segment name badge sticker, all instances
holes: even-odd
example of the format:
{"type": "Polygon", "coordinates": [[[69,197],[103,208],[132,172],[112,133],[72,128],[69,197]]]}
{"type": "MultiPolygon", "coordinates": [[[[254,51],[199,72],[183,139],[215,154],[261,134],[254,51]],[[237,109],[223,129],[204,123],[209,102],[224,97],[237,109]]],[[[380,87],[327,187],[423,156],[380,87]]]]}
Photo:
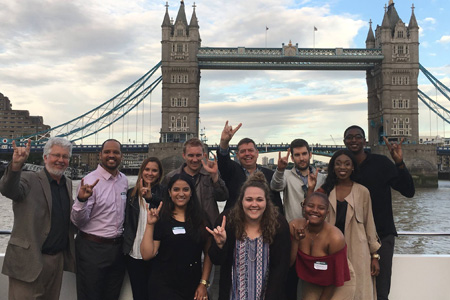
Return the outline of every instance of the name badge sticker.
{"type": "Polygon", "coordinates": [[[177,235],[182,234],[186,234],[186,231],[184,227],[174,227],[172,228],[173,234],[177,235]]]}
{"type": "Polygon", "coordinates": [[[122,200],[126,200],[127,196],[126,192],[122,192],[121,194],[121,198],[122,200]]]}
{"type": "Polygon", "coordinates": [[[327,270],[328,268],[327,263],[325,262],[316,261],[314,264],[314,269],[319,270],[327,270]]]}

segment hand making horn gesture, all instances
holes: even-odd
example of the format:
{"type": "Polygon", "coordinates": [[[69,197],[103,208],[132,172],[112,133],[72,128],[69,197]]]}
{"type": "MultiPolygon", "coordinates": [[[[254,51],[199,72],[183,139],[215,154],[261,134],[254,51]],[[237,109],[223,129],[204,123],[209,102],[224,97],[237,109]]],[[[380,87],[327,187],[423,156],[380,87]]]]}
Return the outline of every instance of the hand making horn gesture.
{"type": "Polygon", "coordinates": [[[226,216],[223,216],[223,220],[221,226],[218,226],[212,230],[207,227],[206,228],[207,231],[211,234],[212,234],[218,247],[221,249],[222,249],[224,244],[225,244],[227,237],[225,228],[226,224],[226,216]]]}
{"type": "Polygon", "coordinates": [[[236,128],[232,129],[234,128],[230,125],[228,125],[228,119],[225,124],[224,128],[221,135],[220,146],[223,149],[227,149],[229,145],[230,140],[232,139],[234,135],[239,129],[242,125],[242,123],[239,123],[236,128]]]}
{"type": "Polygon", "coordinates": [[[151,192],[151,188],[150,183],[147,184],[141,177],[140,182],[140,184],[139,189],[142,197],[147,198],[145,199],[150,199],[152,196],[151,192]]]}
{"type": "Polygon", "coordinates": [[[99,179],[96,180],[92,185],[86,184],[84,184],[84,179],[82,179],[80,184],[80,188],[78,193],[78,197],[77,197],[79,201],[83,202],[87,201],[90,196],[92,196],[94,188],[99,181],[99,179]]]}
{"type": "Polygon", "coordinates": [[[23,165],[28,158],[28,157],[30,153],[31,144],[31,140],[29,138],[26,143],[25,147],[18,147],[17,148],[16,143],[13,139],[12,143],[13,151],[13,155],[11,165],[12,170],[15,171],[20,171],[23,165]]]}
{"type": "Polygon", "coordinates": [[[284,171],[286,168],[289,162],[290,150],[290,148],[289,147],[287,151],[287,155],[286,157],[282,157],[281,155],[281,151],[279,152],[279,156],[277,168],[278,171],[284,171]]]}
{"type": "Polygon", "coordinates": [[[383,136],[383,138],[390,153],[393,160],[394,160],[395,164],[400,164],[404,161],[403,160],[402,143],[404,142],[404,138],[401,138],[400,143],[390,143],[387,138],[383,136]]]}
{"type": "Polygon", "coordinates": [[[150,225],[154,225],[159,219],[159,214],[163,204],[162,200],[159,204],[160,205],[156,208],[149,208],[149,204],[146,205],[147,211],[147,224],[150,225]]]}
{"type": "Polygon", "coordinates": [[[304,227],[297,223],[297,227],[294,223],[292,223],[292,227],[291,234],[295,240],[299,241],[305,238],[306,236],[306,230],[309,224],[309,220],[306,220],[304,227]]]}
{"type": "Polygon", "coordinates": [[[214,183],[218,181],[219,177],[218,170],[218,166],[216,158],[216,155],[213,154],[214,160],[209,160],[207,156],[207,154],[206,153],[204,159],[201,160],[204,169],[209,173],[214,183]]]}
{"type": "MultiPolygon", "coordinates": [[[[312,172],[308,171],[309,172],[308,177],[308,189],[312,188],[312,192],[314,192],[314,189],[317,183],[317,178],[319,170],[317,168],[315,173],[310,173],[312,172]]],[[[305,196],[306,198],[306,195],[305,196]]]]}

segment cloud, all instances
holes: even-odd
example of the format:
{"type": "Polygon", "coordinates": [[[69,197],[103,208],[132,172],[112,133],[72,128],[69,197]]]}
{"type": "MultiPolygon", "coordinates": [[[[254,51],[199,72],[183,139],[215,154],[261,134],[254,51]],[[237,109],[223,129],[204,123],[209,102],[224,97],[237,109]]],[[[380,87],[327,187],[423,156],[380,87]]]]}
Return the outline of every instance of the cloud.
{"type": "Polygon", "coordinates": [[[450,35],[446,35],[442,36],[439,40],[436,41],[439,43],[446,44],[450,42],[450,35]]]}
{"type": "Polygon", "coordinates": [[[423,23],[436,24],[436,19],[431,17],[428,17],[422,20],[423,23]]]}
{"type": "MultiPolygon", "coordinates": [[[[15,109],[29,109],[32,115],[42,115],[46,124],[55,126],[84,113],[111,98],[134,82],[161,60],[161,24],[165,13],[164,1],[125,0],[107,1],[87,0],[71,1],[49,0],[29,0],[25,1],[5,1],[0,14],[0,39],[0,92],[9,97],[15,109]]],[[[259,141],[288,141],[300,135],[317,142],[325,142],[331,135],[341,137],[342,129],[354,123],[364,126],[367,122],[367,89],[364,72],[345,71],[232,71],[202,70],[200,89],[200,113],[201,121],[212,141],[217,140],[226,119],[245,123],[240,134],[252,136],[259,141]]],[[[243,1],[231,0],[226,2],[198,0],[196,9],[203,47],[265,47],[267,30],[267,46],[279,48],[290,41],[302,48],[313,47],[313,26],[318,28],[314,35],[316,48],[364,48],[368,23],[355,15],[334,12],[334,2],[322,5],[308,0],[294,2],[290,0],[243,1]]],[[[147,108],[152,126],[151,139],[157,141],[161,124],[161,87],[151,95],[152,105],[147,108]]],[[[179,8],[179,1],[170,0],[169,15],[175,19],[179,8]]],[[[420,22],[430,26],[438,21],[433,18],[425,18],[420,22]]],[[[186,15],[189,22],[193,9],[186,0],[186,15]]],[[[426,41],[421,42],[422,47],[426,46],[426,41]]]]}

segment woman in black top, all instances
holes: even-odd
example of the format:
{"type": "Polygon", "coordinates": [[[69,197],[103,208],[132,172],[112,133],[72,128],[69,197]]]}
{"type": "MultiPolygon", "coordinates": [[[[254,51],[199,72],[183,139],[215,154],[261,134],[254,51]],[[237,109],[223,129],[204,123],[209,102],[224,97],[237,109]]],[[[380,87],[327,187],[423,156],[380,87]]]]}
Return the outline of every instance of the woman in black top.
{"type": "Polygon", "coordinates": [[[160,204],[158,208],[148,210],[146,227],[143,239],[141,243],[141,251],[143,259],[153,259],[154,263],[151,278],[153,299],[190,300],[194,299],[201,300],[208,299],[207,292],[208,280],[212,265],[208,255],[208,249],[211,243],[211,239],[205,228],[209,225],[203,210],[200,206],[196,195],[194,183],[188,175],[182,173],[173,175],[168,184],[168,191],[165,195],[164,202],[160,204]],[[204,262],[202,267],[202,252],[204,256],[204,262]]]}
{"type": "Polygon", "coordinates": [[[164,188],[160,184],[163,174],[162,164],[157,157],[151,157],[144,160],[141,165],[135,187],[128,190],[124,228],[124,236],[123,251],[126,256],[126,263],[132,289],[134,300],[145,300],[152,299],[151,284],[149,281],[152,267],[150,261],[143,261],[140,251],[140,245],[146,224],[147,211],[146,207],[147,203],[151,208],[156,208],[162,200],[164,188]]]}

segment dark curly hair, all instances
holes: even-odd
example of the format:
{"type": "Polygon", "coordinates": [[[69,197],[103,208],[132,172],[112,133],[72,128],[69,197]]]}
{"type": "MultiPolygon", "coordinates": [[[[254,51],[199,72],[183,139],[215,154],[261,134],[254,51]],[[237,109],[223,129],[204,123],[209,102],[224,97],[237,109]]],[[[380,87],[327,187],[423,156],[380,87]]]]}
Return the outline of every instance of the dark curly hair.
{"type": "Polygon", "coordinates": [[[323,184],[321,188],[325,191],[328,196],[330,193],[336,185],[337,183],[337,177],[335,171],[335,162],[337,158],[341,155],[345,155],[347,156],[351,159],[354,169],[353,173],[351,174],[350,178],[353,182],[355,179],[355,175],[357,172],[357,162],[355,157],[352,152],[346,149],[342,149],[335,152],[329,162],[328,167],[328,174],[324,184],[323,184]]]}
{"type": "Polygon", "coordinates": [[[270,198],[270,190],[266,180],[262,172],[256,172],[248,178],[241,188],[240,194],[236,203],[229,214],[229,222],[234,229],[237,240],[243,240],[247,235],[245,231],[245,225],[246,219],[243,207],[243,201],[246,189],[249,187],[256,187],[261,189],[264,191],[266,202],[266,207],[261,219],[260,226],[264,242],[272,245],[277,230],[280,226],[278,219],[278,210],[272,202],[270,198]]]}

